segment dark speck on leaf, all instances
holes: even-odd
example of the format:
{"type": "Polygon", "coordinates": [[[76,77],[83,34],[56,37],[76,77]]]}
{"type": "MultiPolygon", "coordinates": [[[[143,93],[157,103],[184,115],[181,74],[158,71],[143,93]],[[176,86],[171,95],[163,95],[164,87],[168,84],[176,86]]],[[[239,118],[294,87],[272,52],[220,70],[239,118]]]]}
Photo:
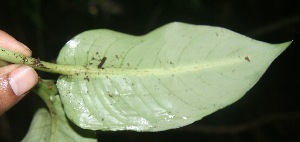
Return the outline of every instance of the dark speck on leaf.
{"type": "Polygon", "coordinates": [[[86,76],[85,75],[84,80],[87,80],[89,83],[90,80],[88,76],[86,76]]]}
{"type": "Polygon", "coordinates": [[[113,97],[109,92],[108,93],[109,97],[113,97]]]}
{"type": "Polygon", "coordinates": [[[250,62],[250,58],[247,56],[246,55],[245,60],[248,60],[246,61],[250,62]]]}

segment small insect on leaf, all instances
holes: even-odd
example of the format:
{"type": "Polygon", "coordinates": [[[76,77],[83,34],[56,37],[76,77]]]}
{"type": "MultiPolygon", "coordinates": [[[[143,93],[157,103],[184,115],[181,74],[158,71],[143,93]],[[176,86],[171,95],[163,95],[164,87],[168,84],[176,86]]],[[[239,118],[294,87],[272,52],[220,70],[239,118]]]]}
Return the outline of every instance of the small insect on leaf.
{"type": "Polygon", "coordinates": [[[101,60],[100,64],[98,65],[98,69],[102,69],[102,67],[104,64],[107,58],[105,57],[104,56],[101,60]]]}

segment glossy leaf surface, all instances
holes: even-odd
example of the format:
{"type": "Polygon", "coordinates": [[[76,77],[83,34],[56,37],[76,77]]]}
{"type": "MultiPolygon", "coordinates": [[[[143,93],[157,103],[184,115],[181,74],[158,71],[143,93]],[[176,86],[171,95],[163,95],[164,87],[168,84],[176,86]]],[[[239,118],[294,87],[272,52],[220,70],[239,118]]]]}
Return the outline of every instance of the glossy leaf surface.
{"type": "Polygon", "coordinates": [[[133,36],[107,30],[94,30],[85,32],[75,37],[67,43],[61,51],[57,60],[57,64],[82,66],[86,68],[85,72],[80,71],[60,76],[57,84],[67,116],[79,126],[86,129],[101,130],[124,130],[147,131],[157,131],[175,128],[187,125],[231,104],[241,98],[260,78],[271,63],[291,43],[275,44],[269,44],[252,39],[223,28],[207,26],[198,26],[180,23],[171,23],[142,36],[133,36]]]}

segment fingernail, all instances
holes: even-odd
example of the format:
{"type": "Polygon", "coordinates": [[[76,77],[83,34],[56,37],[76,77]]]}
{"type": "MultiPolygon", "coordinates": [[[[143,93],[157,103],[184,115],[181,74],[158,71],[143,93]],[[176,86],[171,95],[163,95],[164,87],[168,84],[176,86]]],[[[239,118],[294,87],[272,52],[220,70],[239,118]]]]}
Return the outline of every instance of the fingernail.
{"type": "Polygon", "coordinates": [[[38,81],[37,78],[38,76],[34,69],[30,68],[32,67],[25,66],[21,66],[11,72],[9,75],[8,80],[10,85],[12,89],[15,94],[15,95],[19,96],[24,94],[30,90],[37,82],[38,81]]]}
{"type": "Polygon", "coordinates": [[[23,47],[28,50],[30,50],[26,45],[21,42],[18,41],[19,44],[23,47]]]}

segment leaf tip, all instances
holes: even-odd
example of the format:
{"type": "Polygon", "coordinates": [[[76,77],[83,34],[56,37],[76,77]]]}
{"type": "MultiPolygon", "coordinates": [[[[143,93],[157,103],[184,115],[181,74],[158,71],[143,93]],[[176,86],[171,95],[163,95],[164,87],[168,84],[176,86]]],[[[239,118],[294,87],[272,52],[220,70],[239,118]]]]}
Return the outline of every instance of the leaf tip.
{"type": "Polygon", "coordinates": [[[282,43],[279,44],[279,46],[286,49],[286,48],[290,46],[291,43],[292,45],[293,40],[290,41],[282,43]]]}
{"type": "Polygon", "coordinates": [[[285,45],[286,43],[288,47],[294,40],[291,40],[287,42],[284,42],[285,45]]]}
{"type": "Polygon", "coordinates": [[[290,41],[277,44],[274,45],[278,48],[276,48],[277,50],[275,51],[279,51],[276,53],[279,53],[277,56],[287,49],[288,46],[289,48],[290,44],[294,41],[292,40],[290,41]]]}

